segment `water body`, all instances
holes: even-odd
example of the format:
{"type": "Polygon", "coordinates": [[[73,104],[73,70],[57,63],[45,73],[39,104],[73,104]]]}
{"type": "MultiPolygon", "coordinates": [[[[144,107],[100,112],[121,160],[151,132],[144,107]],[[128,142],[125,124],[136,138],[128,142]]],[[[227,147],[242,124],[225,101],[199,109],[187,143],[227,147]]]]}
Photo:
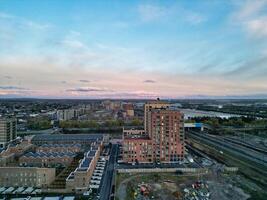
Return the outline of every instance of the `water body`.
{"type": "Polygon", "coordinates": [[[224,113],[211,111],[206,111],[190,109],[178,109],[180,110],[184,113],[185,119],[187,119],[195,117],[216,117],[223,118],[227,119],[231,117],[240,117],[240,115],[232,114],[228,113],[224,113]]]}

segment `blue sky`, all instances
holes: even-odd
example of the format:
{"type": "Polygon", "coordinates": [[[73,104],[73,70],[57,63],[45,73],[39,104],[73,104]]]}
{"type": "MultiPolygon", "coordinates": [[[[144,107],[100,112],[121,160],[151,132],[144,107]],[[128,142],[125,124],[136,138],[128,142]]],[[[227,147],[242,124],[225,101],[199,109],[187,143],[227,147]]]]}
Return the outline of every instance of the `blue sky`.
{"type": "Polygon", "coordinates": [[[243,1],[239,0],[177,1],[82,1],[61,0],[31,1],[0,0],[0,93],[1,97],[19,96],[53,98],[153,98],[157,96],[171,98],[191,97],[200,95],[213,96],[257,96],[261,95],[266,96],[267,92],[267,0],[243,1]]]}

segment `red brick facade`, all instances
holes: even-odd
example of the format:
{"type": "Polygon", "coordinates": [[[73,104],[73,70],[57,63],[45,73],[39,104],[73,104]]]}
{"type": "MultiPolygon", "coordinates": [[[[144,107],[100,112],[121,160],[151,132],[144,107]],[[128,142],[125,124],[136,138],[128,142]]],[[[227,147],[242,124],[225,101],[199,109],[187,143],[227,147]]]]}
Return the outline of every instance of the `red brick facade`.
{"type": "Polygon", "coordinates": [[[183,115],[181,112],[172,110],[154,110],[149,113],[149,132],[153,141],[153,148],[156,162],[174,162],[182,160],[184,155],[184,134],[183,119],[183,115]]]}
{"type": "Polygon", "coordinates": [[[180,111],[176,110],[169,109],[167,104],[160,102],[158,106],[154,101],[153,104],[145,104],[145,129],[148,131],[140,130],[125,130],[123,134],[123,158],[124,162],[129,163],[140,163],[163,162],[161,163],[177,162],[183,160],[184,154],[184,116],[180,111]]]}
{"type": "Polygon", "coordinates": [[[124,149],[124,154],[123,156],[124,162],[132,163],[137,162],[144,163],[148,163],[153,161],[153,143],[151,139],[143,139],[145,138],[134,139],[130,138],[132,139],[124,139],[123,143],[124,149]]]}

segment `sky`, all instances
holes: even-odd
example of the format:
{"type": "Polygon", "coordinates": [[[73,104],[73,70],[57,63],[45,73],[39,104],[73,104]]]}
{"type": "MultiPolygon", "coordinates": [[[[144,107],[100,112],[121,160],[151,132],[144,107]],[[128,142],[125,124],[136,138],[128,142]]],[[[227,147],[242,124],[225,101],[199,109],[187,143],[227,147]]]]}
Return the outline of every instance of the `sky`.
{"type": "Polygon", "coordinates": [[[11,97],[56,98],[184,98],[207,97],[267,97],[267,0],[191,0],[164,0],[160,1],[108,0],[89,1],[85,0],[48,0],[42,1],[32,0],[0,0],[0,98],[11,97]]]}

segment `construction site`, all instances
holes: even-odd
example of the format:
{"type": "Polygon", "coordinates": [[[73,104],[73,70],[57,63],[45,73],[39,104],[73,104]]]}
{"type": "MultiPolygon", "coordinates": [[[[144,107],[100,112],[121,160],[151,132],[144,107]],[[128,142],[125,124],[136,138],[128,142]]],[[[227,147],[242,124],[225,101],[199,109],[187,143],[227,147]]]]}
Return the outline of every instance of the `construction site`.
{"type": "MultiPolygon", "coordinates": [[[[215,152],[207,154],[208,147],[204,152],[203,148],[197,148],[196,144],[188,143],[186,146],[186,154],[184,162],[179,165],[178,168],[167,168],[160,166],[157,168],[149,168],[145,169],[144,166],[135,167],[135,169],[118,169],[116,175],[116,191],[115,200],[150,200],[154,199],[163,200],[173,200],[177,199],[186,200],[194,200],[198,199],[203,200],[217,199],[224,200],[229,200],[264,199],[266,193],[263,186],[243,173],[243,168],[240,170],[234,162],[228,163],[226,164],[223,159],[216,159],[212,156],[215,152]]],[[[216,158],[222,158],[225,156],[223,151],[218,151],[216,158]]]]}
{"type": "Polygon", "coordinates": [[[188,138],[187,142],[187,146],[190,146],[194,149],[212,158],[225,165],[238,167],[238,172],[240,176],[236,180],[238,185],[245,190],[252,196],[251,199],[265,199],[266,193],[264,189],[266,188],[266,168],[267,170],[266,161],[266,144],[264,139],[259,144],[257,136],[251,136],[247,134],[243,133],[238,135],[232,136],[217,136],[206,133],[192,132],[192,131],[187,134],[188,138]]]}
{"type": "Polygon", "coordinates": [[[186,173],[182,174],[177,172],[178,173],[150,173],[142,174],[138,173],[134,174],[117,174],[116,185],[117,185],[116,196],[116,200],[150,200],[154,199],[161,200],[175,200],[179,199],[188,200],[193,200],[197,199],[204,200],[214,199],[227,200],[237,200],[235,199],[245,200],[250,198],[250,195],[244,192],[242,188],[238,187],[237,180],[240,179],[243,179],[236,174],[213,174],[212,172],[204,174],[192,174],[186,173]]]}

